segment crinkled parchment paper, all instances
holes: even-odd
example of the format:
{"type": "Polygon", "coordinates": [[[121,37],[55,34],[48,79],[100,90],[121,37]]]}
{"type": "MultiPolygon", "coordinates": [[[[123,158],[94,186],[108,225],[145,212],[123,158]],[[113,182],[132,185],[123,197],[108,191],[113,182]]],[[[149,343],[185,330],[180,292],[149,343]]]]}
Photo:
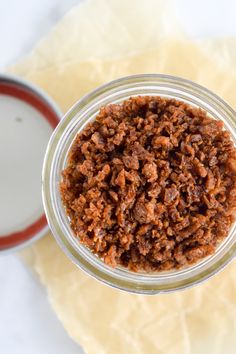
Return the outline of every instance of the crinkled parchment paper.
{"type": "MultiPolygon", "coordinates": [[[[34,82],[47,91],[65,111],[81,96],[100,84],[121,76],[140,73],[163,73],[181,76],[195,81],[211,89],[236,108],[236,73],[233,67],[236,50],[234,46],[235,40],[201,43],[194,44],[184,37],[174,15],[174,9],[171,1],[139,0],[120,1],[90,0],[73,9],[58,25],[47,38],[43,40],[26,60],[10,70],[34,82]]],[[[88,354],[206,354],[234,354],[236,345],[236,292],[235,261],[223,271],[208,281],[191,289],[174,294],[160,295],[152,297],[130,294],[109,288],[84,274],[66,258],[55,242],[53,236],[49,235],[28,249],[33,265],[47,289],[50,301],[59,318],[72,338],[80,343],[88,354]]]]}

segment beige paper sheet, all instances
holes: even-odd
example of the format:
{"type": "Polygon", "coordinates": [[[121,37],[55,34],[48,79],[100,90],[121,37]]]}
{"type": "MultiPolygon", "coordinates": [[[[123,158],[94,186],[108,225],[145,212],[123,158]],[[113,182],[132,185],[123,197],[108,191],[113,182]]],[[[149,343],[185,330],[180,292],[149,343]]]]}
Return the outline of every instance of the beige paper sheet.
{"type": "Polygon", "coordinates": [[[41,70],[48,67],[56,67],[61,70],[66,65],[73,63],[77,63],[91,59],[107,59],[122,58],[143,50],[157,47],[168,38],[174,38],[183,37],[183,32],[181,27],[178,23],[175,8],[175,0],[83,0],[79,5],[71,10],[51,32],[48,36],[43,39],[35,48],[31,55],[27,58],[18,66],[17,71],[23,75],[28,74],[33,71],[41,70]]]}
{"type": "Polygon", "coordinates": [[[218,38],[213,40],[209,39],[202,41],[199,40],[198,43],[201,47],[205,54],[209,57],[223,69],[227,68],[232,71],[236,72],[236,38],[234,37],[231,37],[227,38],[218,38]]]}
{"type": "MultiPolygon", "coordinates": [[[[234,275],[235,261],[222,272],[207,282],[196,287],[176,294],[160,295],[153,297],[134,295],[114,290],[94,280],[82,272],[69,261],[58,247],[51,235],[31,246],[30,251],[33,264],[47,290],[51,304],[71,337],[82,345],[88,354],[201,354],[209,353],[218,354],[235,354],[236,338],[236,279],[234,275]]],[[[153,49],[144,43],[143,48],[139,42],[135,55],[131,50],[124,56],[122,43],[116,53],[115,43],[104,41],[105,34],[114,35],[116,39],[122,27],[109,22],[94,24],[89,12],[95,13],[97,5],[99,11],[105,10],[119,22],[116,13],[115,1],[90,0],[83,8],[83,16],[79,7],[70,13],[66,19],[62,21],[48,38],[44,40],[30,57],[12,70],[31,80],[46,90],[65,111],[82,95],[98,85],[118,77],[130,74],[154,72],[178,75],[195,81],[213,90],[229,102],[232,106],[236,108],[236,73],[230,69],[232,61],[225,65],[219,60],[213,60],[206,45],[206,51],[200,46],[175,36],[173,32],[170,39],[170,31],[165,31],[167,14],[166,9],[170,3],[162,1],[153,2],[152,13],[157,13],[157,23],[153,23],[152,31],[158,31],[159,40],[153,45],[153,49]],[[100,53],[94,58],[90,49],[75,44],[79,39],[76,27],[80,26],[81,35],[86,35],[87,22],[80,24],[81,17],[85,16],[90,24],[90,40],[94,31],[100,34],[92,39],[93,53],[100,53]],[[65,51],[60,40],[60,35],[67,47],[65,51]],[[112,53],[121,54],[114,57],[112,53]]],[[[123,23],[123,46],[128,50],[134,40],[138,40],[135,35],[135,29],[140,31],[138,22],[132,29],[134,36],[130,43],[129,25],[127,21],[123,23]]],[[[137,6],[135,14],[143,12],[144,0],[128,2],[137,6]]],[[[120,0],[120,4],[125,8],[126,1],[120,0]]]]}

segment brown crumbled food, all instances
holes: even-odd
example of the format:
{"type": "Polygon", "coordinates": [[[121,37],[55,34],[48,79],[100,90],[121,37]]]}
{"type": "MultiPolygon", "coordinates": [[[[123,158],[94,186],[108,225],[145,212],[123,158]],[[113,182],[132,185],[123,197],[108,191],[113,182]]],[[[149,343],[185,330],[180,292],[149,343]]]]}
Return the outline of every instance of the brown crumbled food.
{"type": "Polygon", "coordinates": [[[67,168],[62,172],[62,179],[60,187],[61,196],[75,236],[110,266],[122,265],[134,271],[159,271],[182,267],[192,264],[214,252],[219,242],[226,238],[233,222],[236,203],[236,150],[228,132],[223,127],[223,123],[210,117],[203,111],[173,99],[145,96],[147,97],[132,97],[121,104],[111,104],[102,108],[95,121],[87,126],[82,132],[77,135],[69,152],[67,168]]]}

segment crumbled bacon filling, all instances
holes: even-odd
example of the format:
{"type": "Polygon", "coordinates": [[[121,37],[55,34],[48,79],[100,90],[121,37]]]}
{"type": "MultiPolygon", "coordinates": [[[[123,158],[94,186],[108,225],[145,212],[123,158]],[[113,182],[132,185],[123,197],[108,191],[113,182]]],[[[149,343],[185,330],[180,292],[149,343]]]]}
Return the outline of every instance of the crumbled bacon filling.
{"type": "Polygon", "coordinates": [[[80,241],[111,266],[121,265],[133,270],[158,271],[182,267],[196,262],[214,252],[219,242],[226,238],[233,221],[236,202],[236,150],[228,132],[223,129],[223,123],[210,117],[203,111],[176,100],[147,96],[143,97],[132,97],[121,104],[113,104],[102,107],[95,121],[87,126],[75,139],[69,153],[67,168],[62,173],[60,188],[61,197],[70,221],[73,232],[80,241]]]}

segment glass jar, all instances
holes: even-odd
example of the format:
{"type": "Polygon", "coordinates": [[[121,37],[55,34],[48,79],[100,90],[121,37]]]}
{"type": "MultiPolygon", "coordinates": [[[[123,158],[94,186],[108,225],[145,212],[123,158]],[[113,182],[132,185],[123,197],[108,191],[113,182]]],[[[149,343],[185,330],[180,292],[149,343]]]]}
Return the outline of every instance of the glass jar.
{"type": "Polygon", "coordinates": [[[75,238],[71,229],[69,221],[61,201],[59,190],[59,185],[61,178],[61,172],[66,166],[68,152],[77,133],[96,117],[101,106],[111,103],[119,103],[131,96],[144,95],[154,95],[181,100],[193,106],[200,107],[208,112],[211,116],[224,122],[225,126],[231,133],[233,141],[236,145],[236,113],[220,98],[208,90],[190,81],[171,76],[154,74],[138,75],[118,79],[102,86],[83,97],[74,105],[59,124],[53,134],[48,145],[44,162],[43,175],[43,196],[44,206],[48,222],[52,232],[62,249],[71,260],[78,266],[89,274],[113,287],[136,293],[153,294],[186,288],[205,280],[220,270],[234,257],[236,250],[236,235],[235,230],[236,222],[232,227],[228,236],[218,247],[214,254],[202,260],[198,263],[183,269],[156,273],[136,273],[120,267],[114,269],[108,266],[75,238]]]}

